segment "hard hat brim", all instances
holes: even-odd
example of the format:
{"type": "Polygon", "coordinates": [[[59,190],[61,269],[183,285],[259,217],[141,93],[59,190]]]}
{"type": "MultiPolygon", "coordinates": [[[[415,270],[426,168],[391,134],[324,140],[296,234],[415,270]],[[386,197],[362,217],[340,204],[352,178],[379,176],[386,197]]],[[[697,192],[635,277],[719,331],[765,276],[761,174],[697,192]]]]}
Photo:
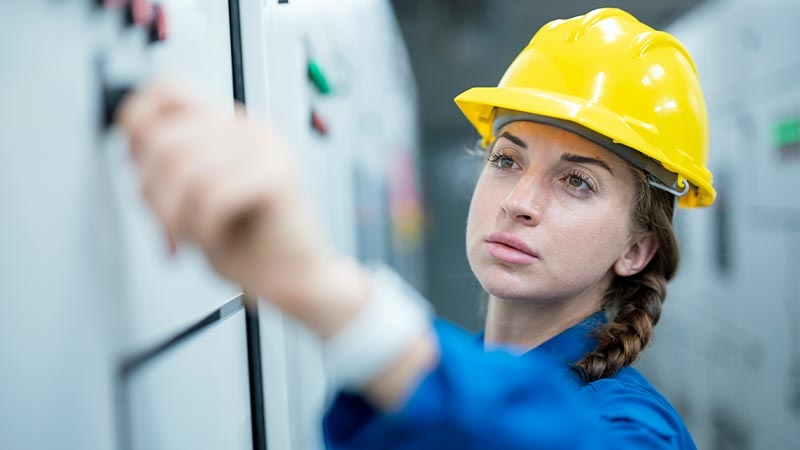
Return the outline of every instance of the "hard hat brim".
{"type": "MultiPolygon", "coordinates": [[[[492,128],[495,108],[501,108],[539,115],[572,122],[607,137],[613,136],[613,142],[627,146],[661,163],[663,167],[680,175],[697,187],[679,199],[679,204],[684,207],[696,207],[707,206],[713,203],[716,194],[710,183],[710,173],[703,167],[687,168],[685,163],[677,165],[660,149],[655,147],[631,126],[631,118],[625,118],[601,106],[572,96],[529,88],[511,87],[477,87],[469,89],[455,98],[455,102],[467,118],[483,138],[484,145],[491,143],[494,139],[492,128]]],[[[632,124],[650,133],[659,133],[655,125],[642,123],[632,124]]]]}

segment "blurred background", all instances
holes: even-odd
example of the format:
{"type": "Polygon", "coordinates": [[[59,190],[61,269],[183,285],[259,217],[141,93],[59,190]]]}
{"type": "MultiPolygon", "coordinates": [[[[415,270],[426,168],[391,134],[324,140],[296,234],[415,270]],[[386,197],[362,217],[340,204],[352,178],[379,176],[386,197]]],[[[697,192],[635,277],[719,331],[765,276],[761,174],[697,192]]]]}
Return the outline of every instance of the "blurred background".
{"type": "Polygon", "coordinates": [[[302,327],[265,304],[245,310],[239,289],[216,277],[197,250],[182,247],[174,257],[167,254],[163,236],[141,199],[123,138],[107,120],[124,94],[157,73],[171,72],[222,105],[244,102],[249,115],[275,124],[303,152],[308,185],[319,204],[320,216],[335,245],[365,261],[386,261],[428,297],[439,314],[475,332],[483,326],[483,294],[467,265],[463,241],[467,207],[482,159],[468,154],[477,137],[452,100],[468,87],[496,85],[508,64],[543,23],[605,6],[622,7],[653,27],[673,32],[693,54],[706,97],[710,123],[710,162],[719,199],[710,209],[679,211],[676,221],[683,257],[650,348],[637,365],[680,411],[700,449],[796,449],[800,440],[800,198],[795,191],[800,179],[800,33],[800,4],[792,0],[621,1],[455,0],[32,0],[0,4],[0,281],[0,449],[321,449],[319,422],[330,382],[320,359],[320,342],[302,327]]]}

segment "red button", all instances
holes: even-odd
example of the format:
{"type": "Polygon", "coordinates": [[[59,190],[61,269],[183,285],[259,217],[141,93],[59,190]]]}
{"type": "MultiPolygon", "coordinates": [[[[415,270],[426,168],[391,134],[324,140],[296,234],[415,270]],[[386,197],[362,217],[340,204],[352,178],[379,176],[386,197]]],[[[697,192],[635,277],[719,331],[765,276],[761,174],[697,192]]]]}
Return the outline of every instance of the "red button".
{"type": "Polygon", "coordinates": [[[123,7],[128,2],[125,0],[97,0],[97,4],[104,7],[117,9],[123,7]]]}
{"type": "Polygon", "coordinates": [[[153,5],[152,13],[154,18],[150,25],[150,42],[156,42],[165,41],[168,36],[168,28],[166,14],[163,5],[159,4],[153,5]]]}
{"type": "Polygon", "coordinates": [[[145,28],[151,26],[154,18],[154,11],[153,6],[150,0],[130,0],[128,7],[128,20],[129,24],[145,28]]]}
{"type": "Polygon", "coordinates": [[[316,130],[319,134],[324,136],[328,134],[329,131],[327,123],[313,110],[311,113],[311,124],[313,129],[316,130]]]}

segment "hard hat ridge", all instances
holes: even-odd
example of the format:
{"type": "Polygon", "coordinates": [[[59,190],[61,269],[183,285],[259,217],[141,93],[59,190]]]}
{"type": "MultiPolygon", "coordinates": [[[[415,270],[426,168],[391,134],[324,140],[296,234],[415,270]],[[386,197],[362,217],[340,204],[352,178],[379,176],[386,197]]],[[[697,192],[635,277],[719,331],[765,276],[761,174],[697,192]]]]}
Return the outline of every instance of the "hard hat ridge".
{"type": "MultiPolygon", "coordinates": [[[[615,18],[638,21],[633,15],[619,8],[599,8],[577,17],[581,20],[574,21],[570,33],[566,34],[565,41],[577,41],[586,33],[593,30],[597,26],[602,26],[602,22],[609,18],[615,18]]],[[[553,20],[547,25],[554,24],[558,24],[569,21],[569,19],[565,20],[553,20]]],[[[645,27],[653,30],[649,26],[642,24],[645,27]]],[[[610,32],[607,29],[603,31],[610,32]]]]}

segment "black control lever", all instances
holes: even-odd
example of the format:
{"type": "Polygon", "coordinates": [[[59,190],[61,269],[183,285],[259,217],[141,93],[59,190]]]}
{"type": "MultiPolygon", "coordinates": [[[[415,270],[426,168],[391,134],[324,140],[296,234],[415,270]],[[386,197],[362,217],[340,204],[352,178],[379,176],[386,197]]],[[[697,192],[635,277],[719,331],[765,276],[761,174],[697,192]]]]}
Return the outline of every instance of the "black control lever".
{"type": "Polygon", "coordinates": [[[102,90],[102,112],[101,125],[104,129],[108,129],[113,124],[115,115],[122,102],[134,89],[132,85],[113,86],[104,86],[102,90]]]}

